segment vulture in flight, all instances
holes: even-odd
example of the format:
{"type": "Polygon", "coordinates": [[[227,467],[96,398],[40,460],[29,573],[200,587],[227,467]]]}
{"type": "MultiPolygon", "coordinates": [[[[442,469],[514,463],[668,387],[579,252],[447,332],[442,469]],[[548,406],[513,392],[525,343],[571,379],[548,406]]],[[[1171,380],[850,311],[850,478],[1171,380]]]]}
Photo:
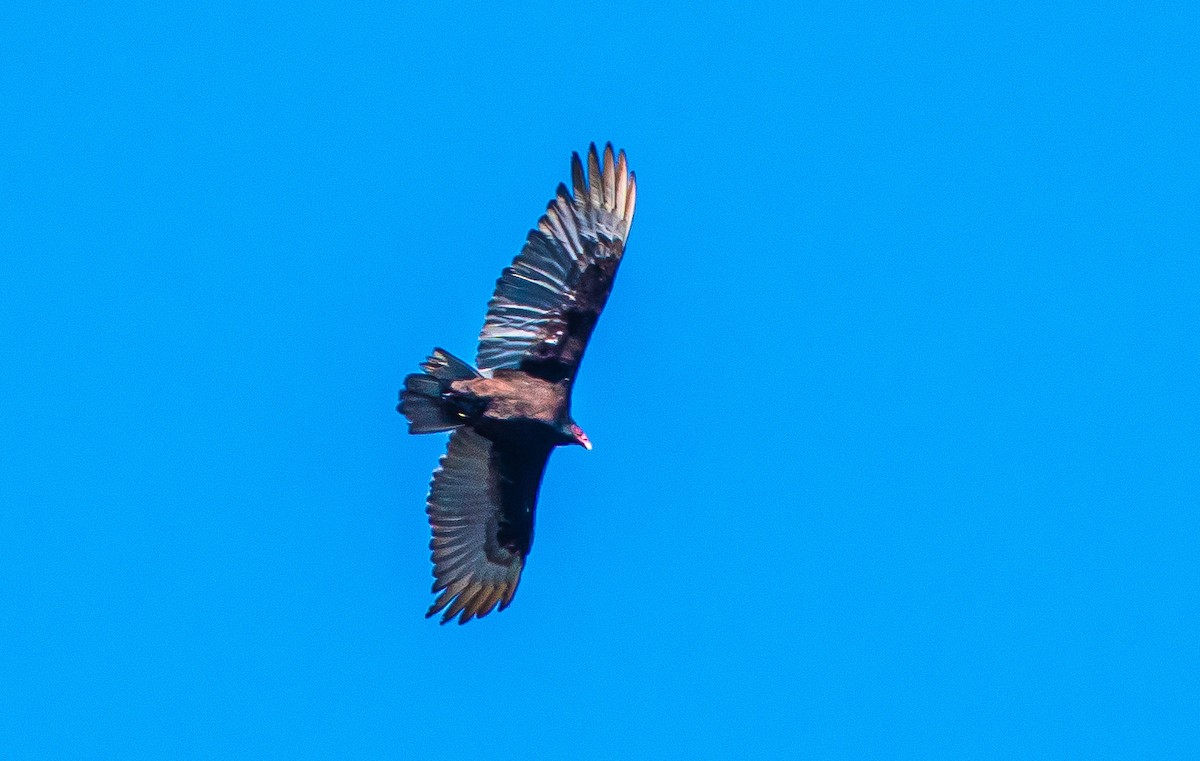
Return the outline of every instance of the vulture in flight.
{"type": "Polygon", "coordinates": [[[531,547],[537,496],[547,460],[555,446],[576,444],[591,450],[589,439],[570,415],[571,393],[580,362],[598,318],[609,296],[635,211],[636,183],[623,151],[615,155],[609,143],[600,158],[593,143],[584,163],[577,153],[571,157],[571,189],[562,184],[510,267],[504,268],[488,307],[474,367],[439,348],[420,366],[424,372],[406,376],[397,410],[407,418],[411,434],[451,431],[448,448],[433,476],[426,509],[432,531],[433,593],[439,593],[426,617],[442,612],[442,624],[458,616],[460,624],[511,604],[531,547]]]}

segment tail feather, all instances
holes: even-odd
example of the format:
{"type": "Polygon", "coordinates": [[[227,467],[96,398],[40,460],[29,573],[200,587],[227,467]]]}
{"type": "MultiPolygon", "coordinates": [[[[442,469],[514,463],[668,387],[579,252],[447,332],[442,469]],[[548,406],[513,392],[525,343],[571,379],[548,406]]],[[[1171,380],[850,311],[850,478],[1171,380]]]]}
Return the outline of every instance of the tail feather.
{"type": "Polygon", "coordinates": [[[413,434],[431,433],[452,430],[466,423],[466,415],[446,396],[453,381],[481,377],[470,365],[439,348],[420,366],[426,372],[408,375],[405,379],[405,387],[400,394],[400,403],[396,409],[409,420],[409,432],[413,434]]]}
{"type": "Polygon", "coordinates": [[[409,432],[413,434],[433,433],[451,430],[459,427],[465,422],[462,416],[451,409],[438,398],[406,391],[401,394],[401,402],[397,409],[409,420],[409,432]]]}
{"type": "Polygon", "coordinates": [[[430,357],[425,360],[421,366],[426,373],[442,381],[450,381],[480,377],[479,373],[467,363],[455,357],[441,348],[435,348],[430,357]]]}
{"type": "Polygon", "coordinates": [[[410,374],[405,379],[405,390],[417,394],[429,396],[439,396],[444,390],[442,382],[435,378],[424,374],[410,374]]]}

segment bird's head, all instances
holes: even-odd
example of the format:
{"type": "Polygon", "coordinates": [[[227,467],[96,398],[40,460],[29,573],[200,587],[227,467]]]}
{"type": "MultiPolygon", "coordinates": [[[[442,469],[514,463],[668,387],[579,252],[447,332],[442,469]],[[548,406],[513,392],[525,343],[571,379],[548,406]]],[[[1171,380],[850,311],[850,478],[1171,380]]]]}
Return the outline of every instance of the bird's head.
{"type": "Polygon", "coordinates": [[[583,430],[575,422],[569,422],[566,426],[564,432],[569,438],[571,443],[577,444],[588,450],[592,450],[592,445],[589,439],[583,430]]]}

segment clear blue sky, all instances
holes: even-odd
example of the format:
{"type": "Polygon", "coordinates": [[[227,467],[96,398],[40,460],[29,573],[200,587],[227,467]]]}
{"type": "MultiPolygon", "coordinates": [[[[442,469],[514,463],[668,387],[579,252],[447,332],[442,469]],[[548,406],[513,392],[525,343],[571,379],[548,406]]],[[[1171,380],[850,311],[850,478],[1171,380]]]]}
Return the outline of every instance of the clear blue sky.
{"type": "Polygon", "coordinates": [[[797,3],[792,10],[543,4],[522,12],[462,4],[447,12],[299,4],[62,9],[5,6],[0,51],[0,438],[0,754],[6,758],[855,758],[1182,758],[1200,755],[1200,513],[1198,293],[1197,12],[1127,6],[797,3]],[[594,140],[624,147],[639,178],[639,209],[623,270],[582,369],[574,411],[597,447],[557,452],[543,488],[535,548],[513,607],[462,628],[424,620],[431,583],[423,500],[445,437],[409,437],[393,408],[400,381],[435,344],[471,357],[493,282],[568,171],[568,156],[594,140]]]}

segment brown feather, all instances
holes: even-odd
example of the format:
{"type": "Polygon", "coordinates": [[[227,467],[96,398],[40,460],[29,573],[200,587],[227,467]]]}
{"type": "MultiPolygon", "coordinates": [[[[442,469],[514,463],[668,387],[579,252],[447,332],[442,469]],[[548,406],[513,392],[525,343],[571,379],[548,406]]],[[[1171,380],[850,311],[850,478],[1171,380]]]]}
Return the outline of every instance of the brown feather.
{"type": "Polygon", "coordinates": [[[615,192],[616,188],[615,165],[612,146],[611,142],[606,144],[603,156],[603,185],[602,189],[603,201],[603,208],[611,212],[615,207],[615,192]]]}
{"type": "Polygon", "coordinates": [[[588,162],[588,194],[587,203],[596,208],[601,207],[602,201],[602,181],[598,158],[595,144],[593,143],[589,148],[587,160],[588,162]]]}
{"type": "Polygon", "coordinates": [[[578,153],[572,153],[571,166],[572,183],[574,196],[577,198],[582,198],[586,192],[587,188],[584,178],[583,169],[580,157],[578,153]]]}

